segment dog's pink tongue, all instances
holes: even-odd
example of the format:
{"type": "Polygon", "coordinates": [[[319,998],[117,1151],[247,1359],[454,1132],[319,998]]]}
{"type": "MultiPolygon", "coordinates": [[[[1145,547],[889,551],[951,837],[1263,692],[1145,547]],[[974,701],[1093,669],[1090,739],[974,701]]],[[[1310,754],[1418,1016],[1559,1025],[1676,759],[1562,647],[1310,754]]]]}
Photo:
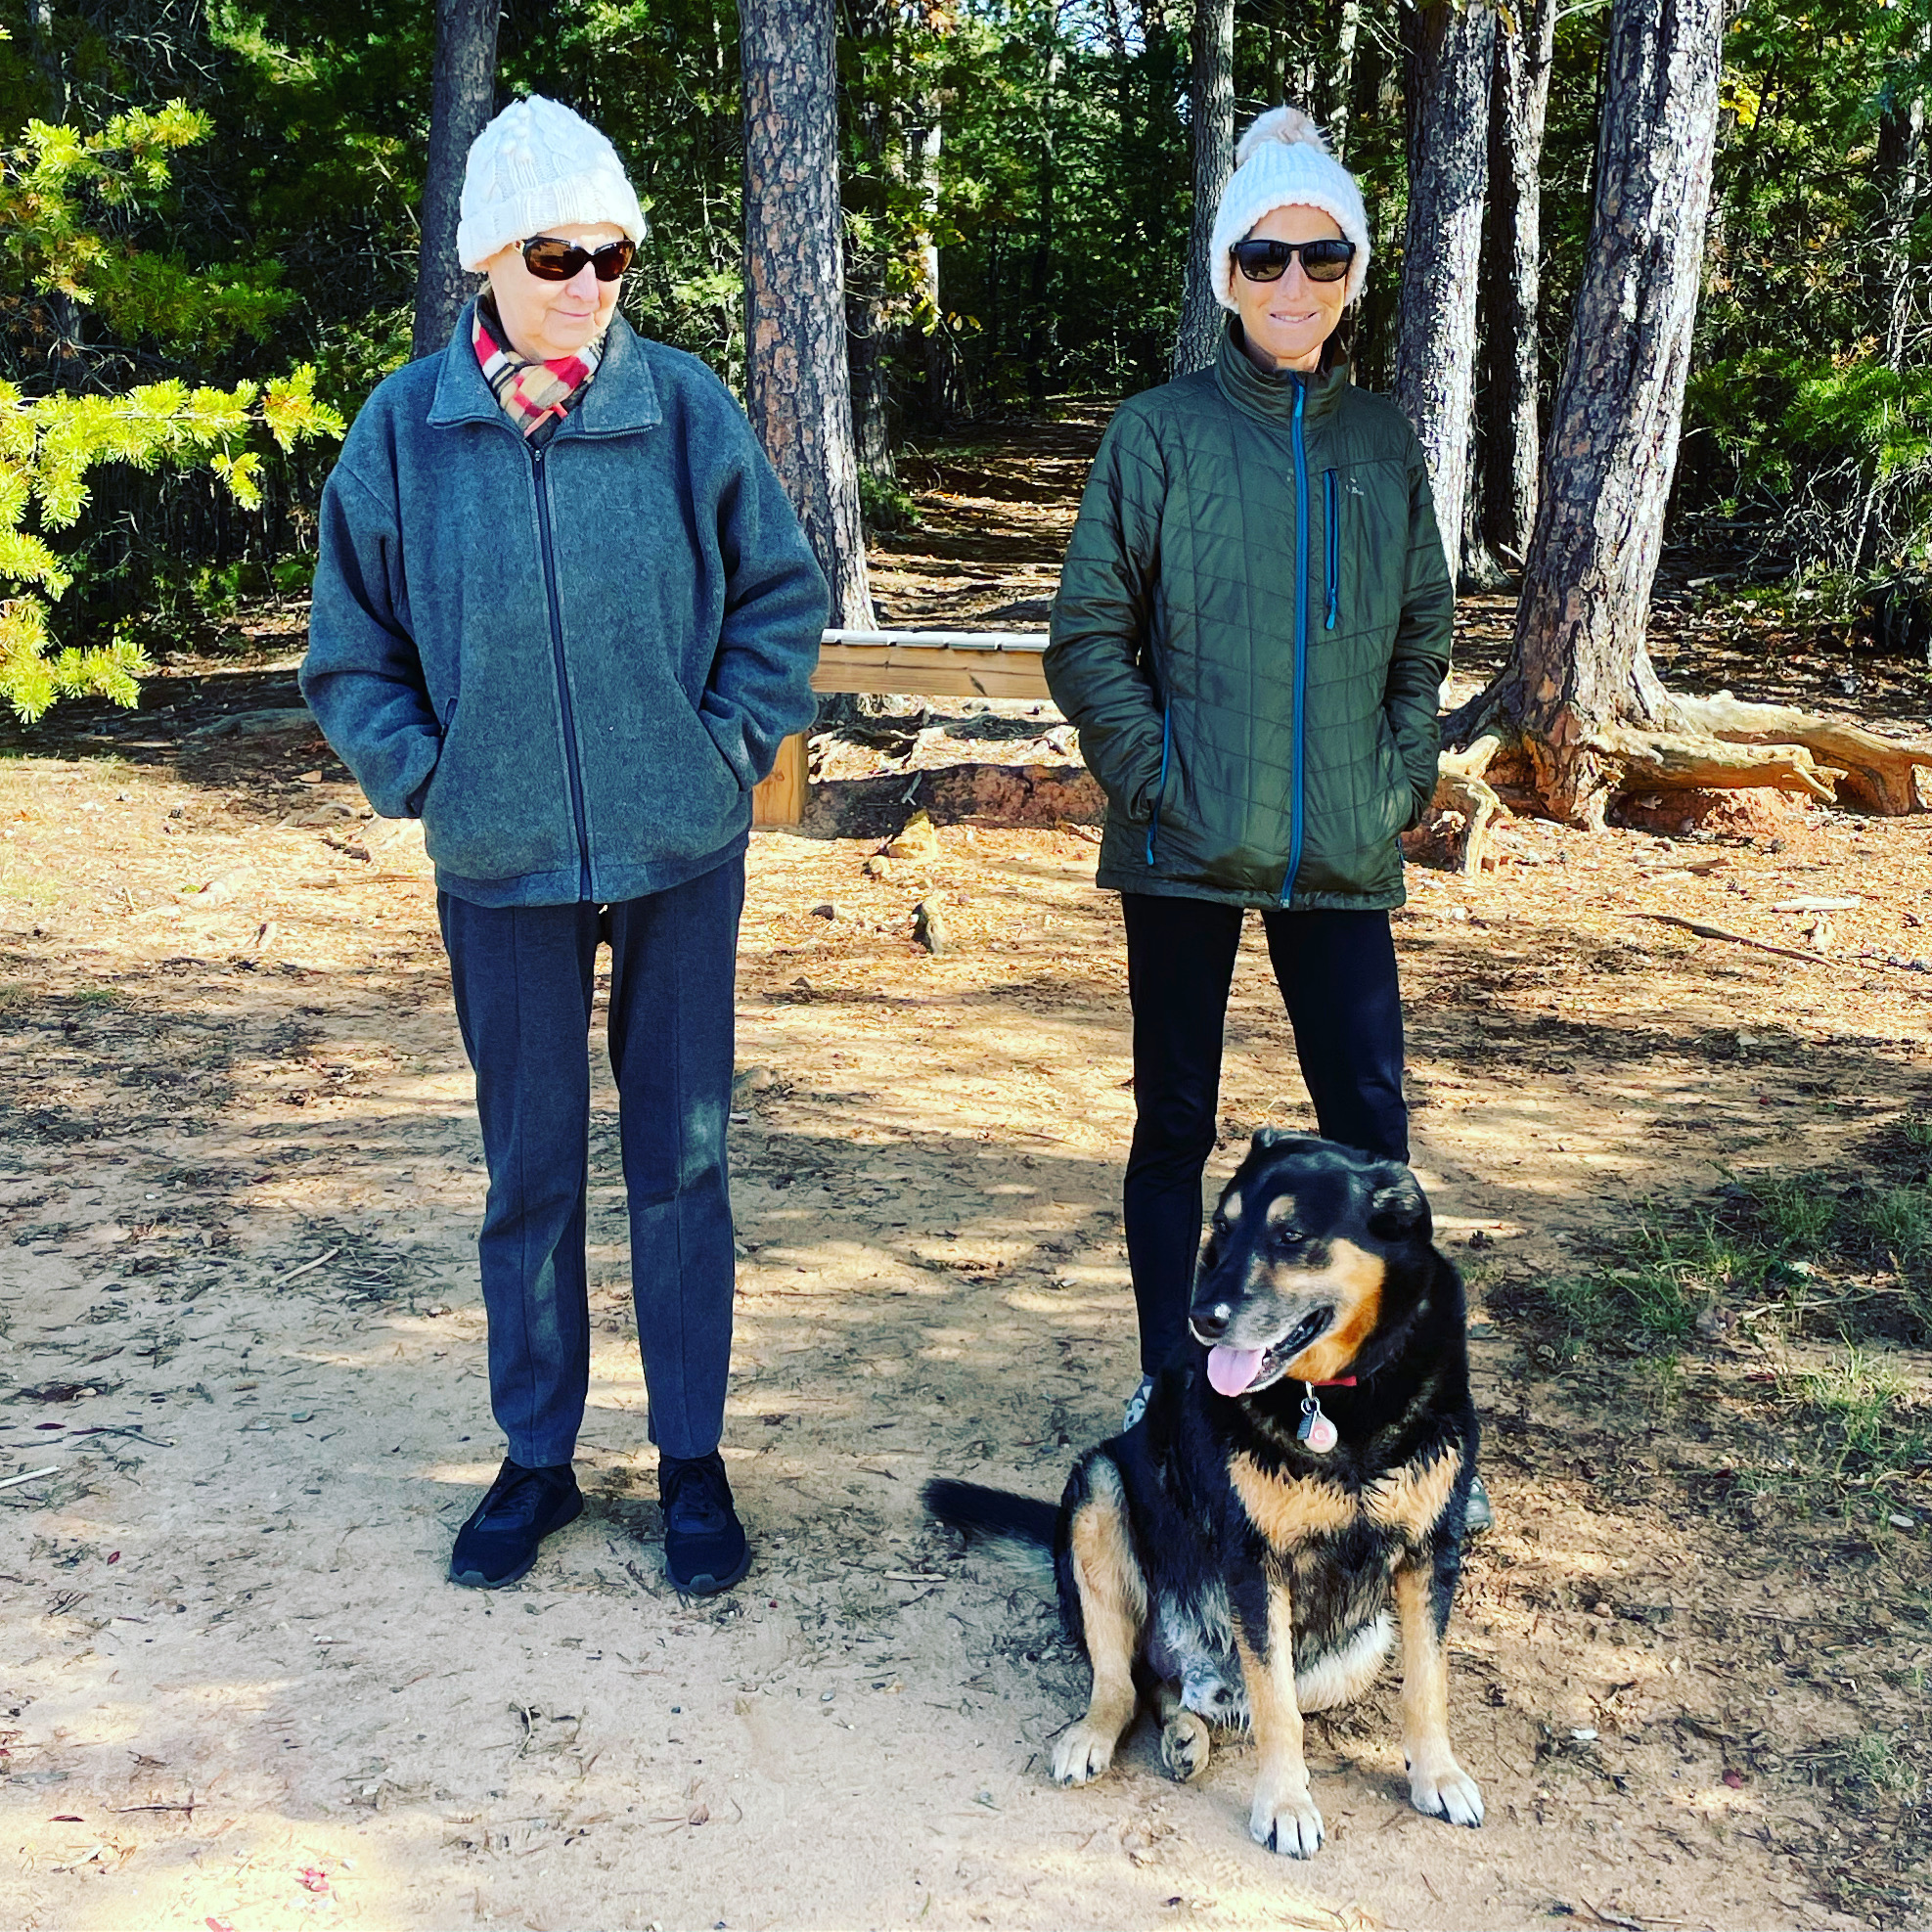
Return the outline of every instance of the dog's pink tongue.
{"type": "Polygon", "coordinates": [[[1255,1379],[1263,1359],[1263,1351],[1236,1349],[1218,1344],[1210,1350],[1207,1363],[1208,1377],[1215,1390],[1226,1397],[1233,1398],[1241,1395],[1255,1379]]]}

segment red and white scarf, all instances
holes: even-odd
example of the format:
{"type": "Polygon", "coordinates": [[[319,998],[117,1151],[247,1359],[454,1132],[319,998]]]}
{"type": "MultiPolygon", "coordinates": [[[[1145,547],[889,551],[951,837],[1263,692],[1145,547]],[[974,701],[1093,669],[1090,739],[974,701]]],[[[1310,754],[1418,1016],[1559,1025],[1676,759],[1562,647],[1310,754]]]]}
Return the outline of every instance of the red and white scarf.
{"type": "Polygon", "coordinates": [[[472,326],[472,341],[482,374],[505,412],[525,437],[548,437],[575,404],[600,364],[604,339],[600,337],[567,356],[542,362],[528,360],[496,338],[507,334],[487,297],[476,304],[472,326]]]}

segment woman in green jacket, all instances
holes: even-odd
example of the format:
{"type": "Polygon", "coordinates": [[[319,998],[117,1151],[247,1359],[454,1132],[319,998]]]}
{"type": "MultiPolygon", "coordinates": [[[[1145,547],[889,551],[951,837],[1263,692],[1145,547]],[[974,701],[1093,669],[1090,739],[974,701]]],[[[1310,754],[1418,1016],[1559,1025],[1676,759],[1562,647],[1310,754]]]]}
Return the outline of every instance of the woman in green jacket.
{"type": "Polygon", "coordinates": [[[1109,802],[1098,882],[1122,893],[1133,1017],[1137,1121],[1123,1197],[1145,1377],[1127,1413],[1132,1427],[1155,1372],[1187,1338],[1187,1309],[1201,1227],[1201,1177],[1214,1145],[1225,1011],[1245,909],[1258,909],[1322,1134],[1380,1157],[1408,1160],[1401,1013],[1388,910],[1404,901],[1399,834],[1425,811],[1436,784],[1438,689],[1448,669],[1454,595],[1418,439],[1395,405],[1352,386],[1333,333],[1364,286],[1370,250],[1361,193],[1307,116],[1282,107],[1252,124],[1220,205],[1210,253],[1217,294],[1232,314],[1214,367],[1130,399],[1111,422],[1087,486],[1054,609],[1046,674],[1109,802]]]}

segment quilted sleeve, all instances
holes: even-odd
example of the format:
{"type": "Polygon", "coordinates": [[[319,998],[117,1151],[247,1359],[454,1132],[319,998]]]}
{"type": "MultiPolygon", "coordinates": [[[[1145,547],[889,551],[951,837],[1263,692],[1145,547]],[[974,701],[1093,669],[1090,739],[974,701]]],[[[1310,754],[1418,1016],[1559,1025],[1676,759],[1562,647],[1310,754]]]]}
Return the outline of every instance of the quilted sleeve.
{"type": "Polygon", "coordinates": [[[1438,720],[1439,689],[1449,670],[1453,625],[1454,592],[1422,454],[1417,444],[1409,467],[1410,517],[1404,596],[1382,702],[1414,794],[1410,824],[1419,823],[1435,791],[1440,738],[1438,720]]]}
{"type": "Polygon", "coordinates": [[[1146,663],[1158,582],[1160,514],[1166,479],[1157,441],[1138,413],[1122,411],[1109,426],[1088,480],[1056,597],[1044,668],[1056,703],[1078,730],[1083,758],[1112,803],[1132,821],[1149,817],[1161,776],[1163,726],[1158,695],[1146,663]]]}

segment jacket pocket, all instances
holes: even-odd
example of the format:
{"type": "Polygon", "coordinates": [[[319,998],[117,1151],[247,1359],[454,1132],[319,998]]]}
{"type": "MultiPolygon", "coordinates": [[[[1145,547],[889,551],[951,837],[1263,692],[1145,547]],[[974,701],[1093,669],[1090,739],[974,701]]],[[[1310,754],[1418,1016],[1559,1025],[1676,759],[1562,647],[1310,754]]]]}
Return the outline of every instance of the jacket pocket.
{"type": "Polygon", "coordinates": [[[1156,862],[1158,834],[1170,768],[1172,731],[1171,708],[1164,706],[1162,712],[1162,742],[1160,770],[1154,792],[1146,845],[1146,864],[1151,868],[1156,862]]]}
{"type": "Polygon", "coordinates": [[[1324,473],[1325,495],[1325,629],[1336,629],[1339,612],[1340,517],[1338,472],[1331,469],[1324,473]]]}
{"type": "Polygon", "coordinates": [[[1377,709],[1378,753],[1385,786],[1385,822],[1387,831],[1398,833],[1408,827],[1415,815],[1414,792],[1386,712],[1377,709]]]}

